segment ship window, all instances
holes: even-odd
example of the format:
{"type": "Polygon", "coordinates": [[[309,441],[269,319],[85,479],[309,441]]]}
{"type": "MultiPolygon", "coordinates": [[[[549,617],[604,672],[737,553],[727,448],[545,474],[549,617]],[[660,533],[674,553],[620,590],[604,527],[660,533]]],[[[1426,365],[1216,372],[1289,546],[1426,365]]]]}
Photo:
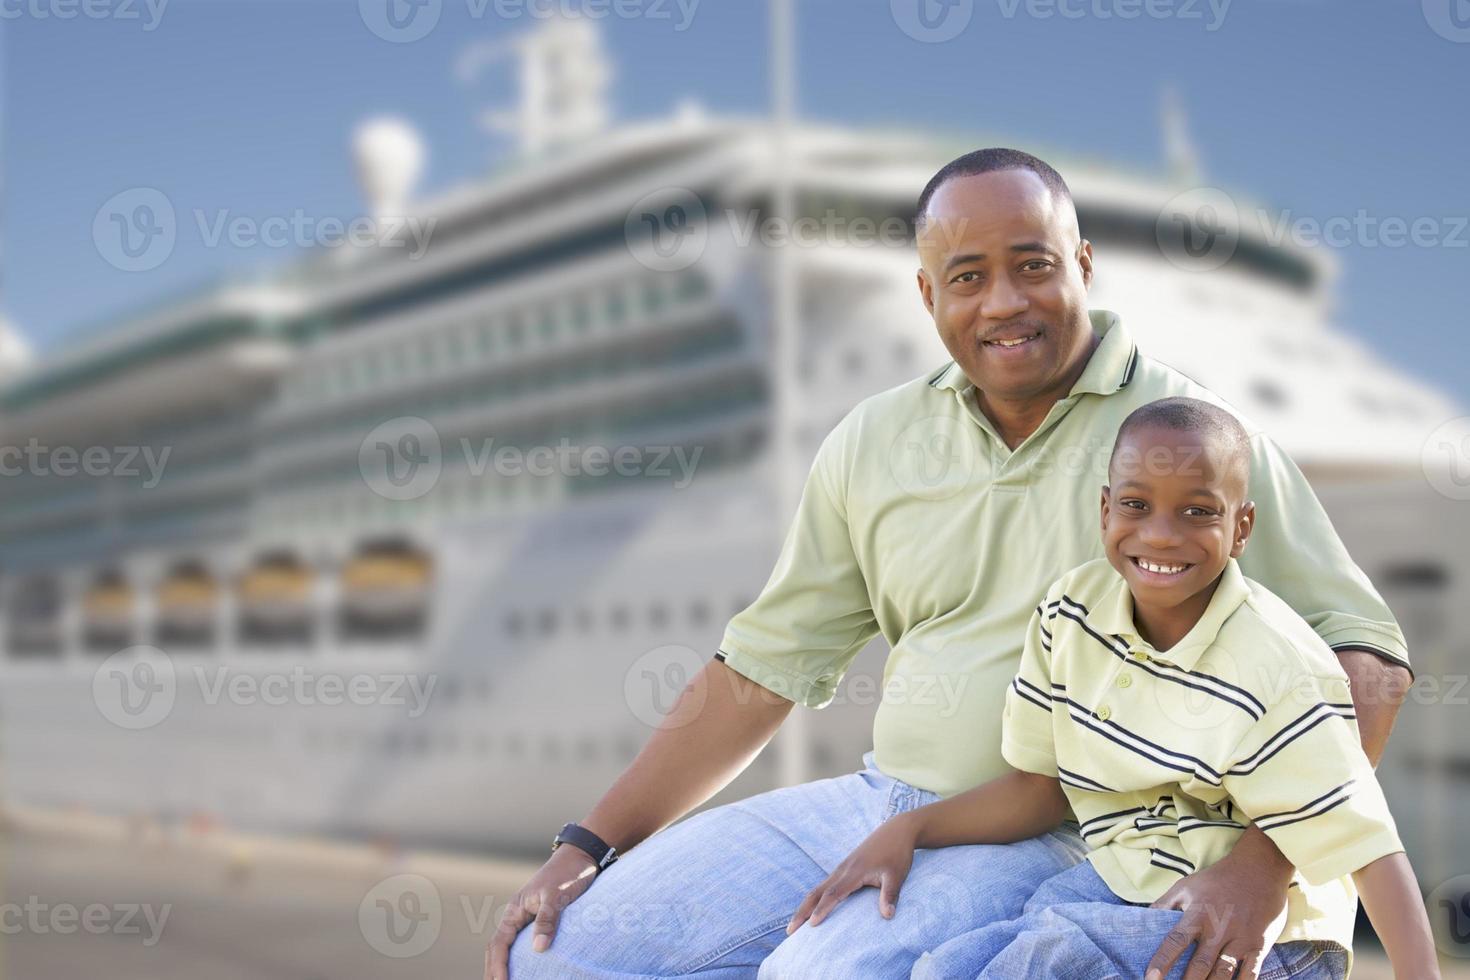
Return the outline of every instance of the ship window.
{"type": "Polygon", "coordinates": [[[523,632],[524,626],[524,622],[522,614],[518,611],[512,611],[507,615],[505,623],[505,632],[509,635],[514,636],[518,636],[523,632]]]}
{"type": "Polygon", "coordinates": [[[864,361],[861,351],[853,349],[847,352],[845,356],[845,366],[846,370],[849,375],[858,375],[863,371],[864,361]]]}
{"type": "Polygon", "coordinates": [[[649,615],[650,625],[657,630],[668,626],[669,616],[668,609],[662,604],[655,603],[649,610],[649,615]]]}
{"type": "Polygon", "coordinates": [[[84,596],[82,601],[83,643],[87,650],[97,653],[112,653],[134,644],[134,618],[135,600],[134,591],[125,576],[118,569],[101,572],[84,596]]]}
{"type": "Polygon", "coordinates": [[[627,629],[629,625],[629,614],[628,609],[624,606],[620,605],[613,608],[610,616],[611,624],[615,630],[622,631],[627,629]]]}
{"type": "Polygon", "coordinates": [[[520,314],[512,314],[506,327],[506,338],[508,343],[513,347],[519,346],[522,342],[524,338],[524,326],[520,314]]]}
{"type": "Polygon", "coordinates": [[[558,625],[558,617],[555,610],[547,609],[541,611],[538,620],[538,628],[541,633],[545,635],[551,635],[556,632],[558,625]]]}
{"type": "Polygon", "coordinates": [[[617,324],[622,322],[626,313],[626,300],[620,288],[614,287],[608,295],[606,303],[607,318],[610,323],[617,324]]]}
{"type": "Polygon", "coordinates": [[[1446,587],[1450,578],[1448,570],[1441,564],[1433,562],[1406,562],[1385,567],[1380,577],[1380,584],[1386,589],[1410,589],[1426,591],[1440,591],[1446,587]]]}
{"type": "Polygon", "coordinates": [[[1283,407],[1289,400],[1284,389],[1274,382],[1264,379],[1257,379],[1252,384],[1250,390],[1257,400],[1266,405],[1275,408],[1283,407]]]}
{"type": "Polygon", "coordinates": [[[708,621],[710,616],[710,611],[708,605],[704,602],[700,600],[696,600],[690,605],[689,612],[689,617],[692,624],[697,627],[705,625],[708,621]]]}
{"type": "Polygon", "coordinates": [[[61,625],[62,591],[56,579],[46,576],[30,579],[19,583],[8,602],[6,645],[12,658],[46,657],[59,656],[62,651],[61,625]]]}
{"type": "Polygon", "coordinates": [[[582,332],[590,327],[592,318],[590,308],[586,300],[580,298],[572,304],[572,322],[575,328],[582,332]]]}
{"type": "Polygon", "coordinates": [[[581,632],[587,632],[591,627],[593,618],[590,610],[584,607],[578,609],[575,615],[575,624],[577,629],[581,632]]]}
{"type": "Polygon", "coordinates": [[[555,311],[549,307],[542,311],[538,328],[540,335],[543,340],[550,340],[554,337],[556,330],[556,320],[555,311]]]}

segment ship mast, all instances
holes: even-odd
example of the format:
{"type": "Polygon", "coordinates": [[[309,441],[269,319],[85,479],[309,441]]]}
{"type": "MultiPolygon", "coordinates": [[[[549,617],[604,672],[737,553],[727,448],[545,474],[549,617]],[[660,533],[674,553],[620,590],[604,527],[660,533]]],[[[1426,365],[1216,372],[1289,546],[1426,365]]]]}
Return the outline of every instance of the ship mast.
{"type": "MultiPolygon", "coordinates": [[[[792,248],[788,240],[769,249],[772,266],[772,326],[771,343],[773,399],[771,422],[773,488],[778,517],[774,524],[780,546],[787,522],[794,517],[799,501],[800,457],[796,442],[798,429],[796,405],[797,385],[799,286],[792,248]]],[[[772,96],[773,216],[784,228],[791,228],[796,216],[796,197],[791,146],[795,97],[795,33],[793,0],[770,0],[770,81],[772,96]]],[[[786,717],[778,750],[779,780],[782,785],[794,785],[808,781],[809,719],[800,706],[786,717]]]]}

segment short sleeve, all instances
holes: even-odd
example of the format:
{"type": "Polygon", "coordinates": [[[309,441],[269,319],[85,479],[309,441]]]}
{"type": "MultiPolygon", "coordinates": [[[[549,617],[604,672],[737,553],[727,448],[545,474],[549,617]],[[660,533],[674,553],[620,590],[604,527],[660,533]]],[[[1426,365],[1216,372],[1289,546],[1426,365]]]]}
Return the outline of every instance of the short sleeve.
{"type": "Polygon", "coordinates": [[[1311,884],[1322,884],[1356,871],[1380,857],[1403,850],[1385,798],[1361,745],[1346,676],[1313,677],[1305,674],[1242,738],[1223,777],[1223,786],[1234,802],[1277,846],[1311,884]]]}
{"type": "Polygon", "coordinates": [[[728,622],[718,655],[732,669],[781,696],[813,708],[829,704],[844,673],[862,647],[879,632],[867,585],[852,546],[838,464],[845,427],[840,424],[823,442],[806,481],[795,516],[768,582],[754,602],[728,622]]]}
{"type": "Polygon", "coordinates": [[[1264,434],[1254,436],[1249,494],[1256,504],[1256,523],[1248,546],[1240,560],[1241,570],[1283,599],[1334,649],[1352,646],[1363,648],[1408,669],[1407,649],[1399,624],[1364,572],[1354,563],[1304,475],[1286,453],[1264,434]]]}
{"type": "Polygon", "coordinates": [[[1007,692],[1002,724],[1002,754],[1007,763],[1019,770],[1052,777],[1058,776],[1053,723],[1054,702],[1051,696],[1051,624],[1055,619],[1062,590],[1059,582],[1050,589],[1047,596],[1032,614],[1027,629],[1019,668],[1007,692]]]}

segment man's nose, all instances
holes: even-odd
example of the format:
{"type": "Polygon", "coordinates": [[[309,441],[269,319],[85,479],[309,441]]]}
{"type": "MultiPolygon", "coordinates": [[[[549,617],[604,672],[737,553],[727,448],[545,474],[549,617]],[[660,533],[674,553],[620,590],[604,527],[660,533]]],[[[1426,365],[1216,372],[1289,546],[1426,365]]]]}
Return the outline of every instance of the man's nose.
{"type": "Polygon", "coordinates": [[[1017,288],[1008,276],[999,276],[993,282],[982,303],[981,312],[988,320],[1005,320],[1024,313],[1029,309],[1029,303],[1023,291],[1017,288]]]}

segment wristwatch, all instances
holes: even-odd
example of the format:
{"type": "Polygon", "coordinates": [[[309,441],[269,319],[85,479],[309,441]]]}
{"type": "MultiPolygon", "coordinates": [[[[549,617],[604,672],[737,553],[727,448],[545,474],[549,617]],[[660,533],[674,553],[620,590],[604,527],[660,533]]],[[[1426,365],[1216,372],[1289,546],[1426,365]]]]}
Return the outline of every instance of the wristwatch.
{"type": "Polygon", "coordinates": [[[594,860],[598,874],[616,861],[619,856],[615,848],[608,844],[592,832],[572,821],[563,826],[552,842],[552,853],[563,844],[571,844],[586,853],[594,860]]]}

